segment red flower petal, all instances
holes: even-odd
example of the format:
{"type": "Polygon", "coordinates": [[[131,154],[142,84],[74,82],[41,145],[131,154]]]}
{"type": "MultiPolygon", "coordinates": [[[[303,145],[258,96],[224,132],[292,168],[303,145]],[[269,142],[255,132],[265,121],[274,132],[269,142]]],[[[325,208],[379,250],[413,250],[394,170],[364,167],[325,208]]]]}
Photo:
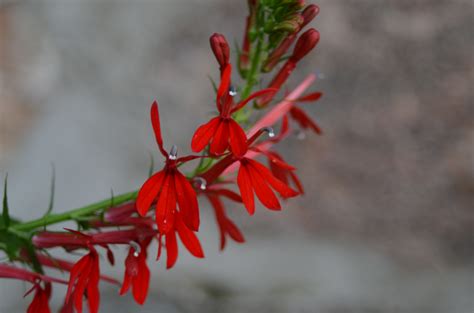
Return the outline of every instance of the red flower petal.
{"type": "Polygon", "coordinates": [[[166,243],[167,257],[167,269],[169,269],[173,267],[176,262],[178,255],[178,247],[176,237],[176,235],[174,231],[169,231],[165,236],[166,243]]]}
{"type": "Polygon", "coordinates": [[[68,289],[66,295],[66,302],[69,302],[71,295],[73,291],[74,284],[76,280],[79,276],[84,270],[87,265],[88,265],[89,257],[87,254],[86,256],[82,257],[72,268],[70,272],[70,276],[68,285],[68,289]]]}
{"type": "Polygon", "coordinates": [[[242,202],[242,197],[233,191],[226,189],[217,189],[219,190],[215,190],[215,193],[222,196],[227,197],[227,198],[236,202],[242,202]]]}
{"type": "Polygon", "coordinates": [[[167,173],[164,180],[158,201],[156,206],[155,215],[155,219],[157,223],[159,232],[163,234],[171,230],[173,226],[173,217],[176,210],[176,194],[174,182],[174,174],[170,173],[167,173]]]}
{"type": "Polygon", "coordinates": [[[254,160],[248,160],[251,164],[263,177],[272,187],[284,197],[286,198],[293,197],[298,195],[298,192],[292,189],[282,182],[273,176],[269,169],[268,170],[265,166],[254,160]]]}
{"type": "Polygon", "coordinates": [[[88,284],[87,287],[87,295],[89,307],[89,313],[96,313],[99,311],[99,307],[100,295],[98,286],[100,277],[99,264],[98,256],[96,255],[94,258],[93,266],[92,266],[88,284]]]}
{"type": "Polygon", "coordinates": [[[186,177],[179,172],[175,173],[175,179],[176,193],[178,202],[183,219],[184,223],[193,231],[198,231],[200,222],[198,205],[196,192],[194,190],[192,186],[186,178],[186,177]]]}
{"type": "Polygon", "coordinates": [[[196,130],[191,143],[191,147],[194,152],[199,152],[203,150],[209,143],[211,139],[214,135],[216,130],[219,125],[220,117],[216,117],[212,119],[207,123],[202,125],[196,130]]]}
{"type": "Polygon", "coordinates": [[[124,277],[123,281],[122,286],[119,292],[120,295],[123,295],[128,292],[128,291],[130,287],[131,281],[131,277],[129,273],[127,273],[127,268],[124,275],[124,277]]]}
{"type": "Polygon", "coordinates": [[[229,145],[229,123],[226,119],[221,119],[219,125],[216,130],[214,134],[210,148],[211,155],[212,154],[220,155],[223,154],[228,147],[229,145]]]}
{"type": "Polygon", "coordinates": [[[137,303],[141,305],[145,302],[148,292],[150,277],[150,272],[146,263],[146,258],[143,251],[138,257],[140,260],[138,275],[135,278],[133,286],[133,296],[137,303]]]}
{"type": "Polygon", "coordinates": [[[151,205],[160,191],[162,186],[163,180],[165,177],[165,172],[163,170],[148,178],[145,182],[140,189],[137,197],[136,206],[138,212],[141,216],[145,216],[149,209],[151,205]]]}
{"type": "Polygon", "coordinates": [[[151,108],[151,119],[153,128],[155,135],[155,136],[159,149],[163,156],[167,157],[168,155],[166,151],[163,147],[163,139],[162,141],[160,122],[159,116],[158,103],[154,101],[151,108]]]}
{"type": "Polygon", "coordinates": [[[310,128],[316,133],[320,135],[322,134],[322,129],[307,115],[304,111],[297,107],[292,107],[290,111],[291,117],[297,121],[300,125],[302,128],[307,129],[305,128],[310,128]]]}
{"type": "Polygon", "coordinates": [[[281,210],[280,204],[276,196],[260,173],[259,173],[257,169],[253,168],[250,162],[247,169],[250,174],[251,179],[253,188],[258,198],[263,205],[269,209],[274,210],[281,210]]]}
{"type": "Polygon", "coordinates": [[[78,278],[75,288],[74,293],[74,301],[76,310],[78,313],[82,313],[82,306],[83,302],[82,302],[85,289],[89,280],[89,276],[91,273],[92,268],[91,257],[89,253],[87,256],[86,254],[87,261],[86,265],[78,278]]]}
{"type": "Polygon", "coordinates": [[[216,97],[217,109],[218,107],[219,112],[222,112],[221,102],[220,102],[224,95],[228,93],[229,87],[230,86],[231,70],[232,69],[231,64],[227,64],[222,73],[221,78],[221,82],[218,89],[216,97]]]}
{"type": "Polygon", "coordinates": [[[200,243],[197,237],[194,232],[187,228],[185,224],[182,221],[179,215],[177,215],[176,220],[176,229],[181,240],[183,244],[192,255],[199,258],[203,258],[204,254],[200,243]]]}
{"type": "Polygon", "coordinates": [[[239,243],[241,243],[245,242],[245,239],[241,232],[237,227],[231,220],[227,219],[226,229],[228,234],[229,234],[232,239],[239,243]]]}
{"type": "Polygon", "coordinates": [[[322,93],[320,92],[315,92],[303,96],[295,100],[295,102],[310,102],[319,100],[322,96],[322,93]]]}
{"type": "Polygon", "coordinates": [[[233,120],[229,120],[230,138],[230,144],[233,155],[240,156],[244,155],[247,151],[247,138],[245,133],[239,124],[233,120]]]}
{"type": "Polygon", "coordinates": [[[248,171],[241,161],[241,165],[238,172],[237,181],[243,202],[249,214],[253,215],[255,211],[254,197],[251,180],[248,171]]]}
{"type": "Polygon", "coordinates": [[[289,173],[298,190],[301,193],[299,194],[304,194],[304,189],[302,184],[299,179],[297,175],[292,172],[289,173]]]}

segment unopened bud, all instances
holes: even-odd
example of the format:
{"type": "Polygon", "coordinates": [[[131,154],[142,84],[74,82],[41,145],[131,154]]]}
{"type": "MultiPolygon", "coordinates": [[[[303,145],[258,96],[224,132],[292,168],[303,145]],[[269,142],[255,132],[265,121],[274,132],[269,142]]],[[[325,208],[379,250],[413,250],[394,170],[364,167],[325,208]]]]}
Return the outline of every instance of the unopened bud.
{"type": "Polygon", "coordinates": [[[317,5],[313,4],[312,4],[310,5],[309,5],[303,10],[302,15],[304,21],[303,22],[301,26],[302,28],[311,22],[319,13],[319,8],[317,5]]]}
{"type": "Polygon", "coordinates": [[[288,50],[297,37],[297,34],[290,34],[272,51],[265,61],[263,66],[262,69],[263,72],[270,72],[278,63],[282,57],[288,50]]]}
{"type": "Polygon", "coordinates": [[[297,63],[313,49],[319,41],[320,37],[319,32],[313,28],[311,28],[301,35],[296,44],[292,55],[290,59],[294,62],[297,63]]]}
{"type": "Polygon", "coordinates": [[[224,68],[229,62],[230,49],[228,44],[225,38],[222,34],[214,33],[210,38],[210,42],[211,48],[221,68],[224,68]]]}

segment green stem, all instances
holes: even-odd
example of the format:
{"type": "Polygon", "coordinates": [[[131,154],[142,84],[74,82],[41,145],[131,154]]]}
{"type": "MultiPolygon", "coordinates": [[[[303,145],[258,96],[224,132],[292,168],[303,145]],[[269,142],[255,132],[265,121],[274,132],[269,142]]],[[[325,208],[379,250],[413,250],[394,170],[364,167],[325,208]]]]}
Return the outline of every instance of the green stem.
{"type": "Polygon", "coordinates": [[[252,52],[251,63],[251,67],[247,74],[246,81],[246,85],[242,93],[241,98],[243,99],[247,98],[250,94],[255,84],[258,79],[258,71],[260,67],[262,51],[263,40],[260,34],[257,38],[257,44],[253,54],[252,52]]]}
{"type": "MultiPolygon", "coordinates": [[[[55,214],[51,214],[44,217],[27,222],[14,225],[9,228],[14,230],[26,232],[34,230],[38,228],[57,223],[70,220],[76,219],[79,217],[90,215],[97,212],[102,211],[110,207],[111,203],[111,199],[110,198],[82,207],[67,212],[55,214]]],[[[136,199],[138,191],[133,191],[115,196],[114,195],[113,201],[114,205],[119,205],[126,202],[136,199]]]]}

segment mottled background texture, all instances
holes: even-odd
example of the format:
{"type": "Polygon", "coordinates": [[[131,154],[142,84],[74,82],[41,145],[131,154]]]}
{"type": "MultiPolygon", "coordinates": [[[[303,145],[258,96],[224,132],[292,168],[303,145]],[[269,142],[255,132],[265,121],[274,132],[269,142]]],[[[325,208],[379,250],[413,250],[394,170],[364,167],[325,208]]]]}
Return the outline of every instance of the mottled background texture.
{"type": "MultiPolygon", "coordinates": [[[[320,0],[321,13],[312,24],[323,36],[317,49],[305,60],[287,86],[294,86],[307,74],[315,72],[324,74],[314,87],[326,94],[322,100],[308,109],[326,131],[323,137],[309,135],[303,141],[295,138],[280,146],[282,153],[298,168],[308,194],[285,204],[284,212],[276,213],[260,208],[252,219],[240,207],[232,207],[232,215],[247,237],[246,245],[231,243],[223,254],[218,251],[217,232],[208,203],[201,203],[203,225],[200,235],[206,254],[206,260],[195,260],[183,250],[175,270],[165,271],[163,262],[153,263],[152,288],[146,305],[137,308],[130,296],[118,298],[116,288],[102,284],[102,312],[119,312],[314,313],[473,313],[474,181],[473,142],[473,1],[465,0],[320,0]]],[[[147,175],[150,151],[158,158],[147,114],[152,100],[157,98],[161,105],[165,141],[188,153],[192,131],[207,118],[213,107],[213,92],[206,75],[217,76],[217,67],[208,46],[208,37],[214,32],[222,32],[231,40],[240,41],[246,9],[245,1],[193,0],[118,1],[106,0],[0,0],[0,174],[9,173],[10,200],[12,212],[22,219],[40,217],[48,203],[51,162],[57,167],[56,211],[66,210],[108,197],[112,188],[116,194],[138,188],[147,175]]],[[[0,313],[24,312],[30,298],[22,299],[26,284],[2,280],[0,284],[0,313]]],[[[56,312],[64,292],[57,288],[51,304],[56,312]]],[[[122,266],[105,271],[122,278],[122,266]]],[[[120,258],[125,249],[116,248],[120,258]]]]}

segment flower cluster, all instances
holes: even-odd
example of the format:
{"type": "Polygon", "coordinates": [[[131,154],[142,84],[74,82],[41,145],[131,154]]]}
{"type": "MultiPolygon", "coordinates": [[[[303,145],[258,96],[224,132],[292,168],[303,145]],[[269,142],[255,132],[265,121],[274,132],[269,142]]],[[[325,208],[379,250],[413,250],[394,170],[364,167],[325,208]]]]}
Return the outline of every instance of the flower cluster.
{"type": "Polygon", "coordinates": [[[256,200],[269,210],[282,210],[282,200],[302,195],[305,191],[293,167],[273,147],[292,134],[291,122],[295,122],[301,130],[309,129],[321,135],[321,129],[298,104],[314,102],[323,95],[319,92],[303,94],[316,77],[311,74],[290,93],[271,104],[280,95],[282,87],[300,62],[319,42],[319,32],[312,28],[303,30],[320,11],[316,5],[305,5],[303,1],[249,0],[249,15],[246,20],[243,43],[238,55],[238,72],[246,85],[238,87],[234,82],[239,80],[233,77],[230,48],[224,35],[215,33],[210,38],[210,46],[219,66],[219,82],[216,88],[215,108],[216,116],[199,126],[189,140],[193,155],[178,156],[178,146],[172,145],[167,150],[162,136],[158,101],[153,102],[150,113],[152,126],[158,150],[164,159],[164,167],[149,176],[138,191],[125,194],[63,214],[47,214],[41,219],[23,223],[9,218],[5,189],[4,213],[0,225],[0,248],[6,251],[10,261],[23,263],[31,266],[31,271],[0,263],[0,277],[18,279],[31,283],[34,296],[27,312],[50,312],[48,301],[52,291],[52,283],[65,284],[67,288],[62,312],[83,312],[84,299],[89,312],[97,313],[100,306],[99,281],[120,285],[120,295],[131,292],[136,302],[141,305],[146,301],[150,279],[150,271],[147,261],[149,247],[155,241],[158,246],[157,261],[161,256],[164,244],[166,253],[166,266],[169,270],[176,264],[178,257],[178,239],[190,254],[197,258],[204,258],[204,252],[197,236],[200,225],[200,209],[198,197],[206,199],[214,211],[220,238],[220,250],[224,249],[229,238],[238,243],[245,242],[243,234],[227,213],[224,201],[229,200],[243,206],[249,215],[253,215],[257,207],[256,200]],[[104,252],[110,265],[116,264],[112,245],[125,245],[129,251],[124,261],[125,269],[122,283],[100,273],[100,254],[104,252]],[[53,257],[47,250],[60,247],[68,251],[86,251],[76,262],[53,257]],[[66,220],[76,221],[79,227],[55,232],[46,230],[46,226],[66,220]],[[265,88],[252,93],[252,89],[260,82],[260,76],[271,72],[283,63],[265,88]],[[44,267],[69,273],[68,282],[43,274],[44,267]],[[191,173],[182,172],[181,164],[197,164],[191,173]],[[285,55],[294,42],[294,47],[290,55],[285,55]],[[278,133],[273,130],[274,125],[279,125],[278,133]],[[7,245],[13,239],[20,243],[7,245]],[[256,159],[262,157],[268,165],[256,159]]]}

